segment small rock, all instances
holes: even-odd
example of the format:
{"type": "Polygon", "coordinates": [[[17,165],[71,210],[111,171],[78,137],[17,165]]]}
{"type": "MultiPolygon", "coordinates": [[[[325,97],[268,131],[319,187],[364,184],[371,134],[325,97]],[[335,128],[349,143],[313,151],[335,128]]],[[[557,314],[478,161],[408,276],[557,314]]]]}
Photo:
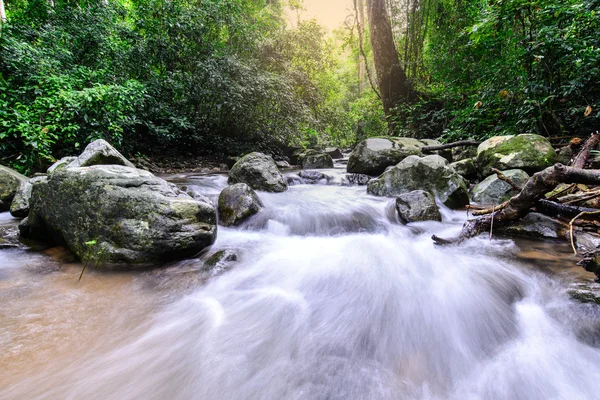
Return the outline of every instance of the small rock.
{"type": "Polygon", "coordinates": [[[450,165],[457,173],[465,178],[465,179],[469,180],[473,179],[477,177],[477,172],[474,160],[471,158],[467,158],[451,163],[450,165]]]}
{"type": "Polygon", "coordinates": [[[324,153],[329,155],[332,159],[340,159],[344,158],[344,155],[340,148],[325,148],[324,151],[324,153]]]}
{"type": "Polygon", "coordinates": [[[304,157],[301,161],[301,165],[303,169],[323,169],[332,168],[334,166],[332,157],[327,154],[321,153],[319,154],[315,154],[304,157]]]}
{"type": "Polygon", "coordinates": [[[239,225],[251,216],[257,213],[263,207],[263,203],[251,187],[244,183],[238,183],[226,188],[220,193],[218,201],[219,220],[219,224],[223,226],[235,226],[239,225]]]}
{"type": "MultiPolygon", "coordinates": [[[[499,179],[496,174],[489,176],[481,182],[474,186],[471,192],[471,199],[478,204],[487,205],[498,205],[519,193],[513,189],[510,184],[499,179]]],[[[523,187],[529,179],[529,175],[524,171],[516,169],[512,170],[502,171],[503,174],[517,185],[523,187]]]]}
{"type": "Polygon", "coordinates": [[[56,170],[60,168],[64,168],[68,166],[69,164],[77,159],[77,157],[71,156],[66,156],[68,157],[64,157],[57,161],[51,166],[47,169],[47,174],[49,175],[53,173],[56,170]]]}
{"type": "Polygon", "coordinates": [[[0,165],[0,212],[7,211],[9,210],[14,197],[17,192],[23,183],[28,181],[28,178],[16,171],[7,167],[0,165]]]}
{"type": "Polygon", "coordinates": [[[287,183],[283,176],[275,164],[274,160],[269,156],[258,152],[254,152],[244,156],[229,171],[228,184],[242,183],[246,183],[255,190],[261,190],[271,192],[282,192],[287,190],[287,183]]]}
{"type": "Polygon", "coordinates": [[[214,253],[207,258],[204,262],[204,266],[203,270],[208,271],[219,273],[231,268],[232,263],[238,260],[238,254],[233,250],[221,250],[214,253]]]}
{"type": "MultiPolygon", "coordinates": [[[[556,153],[556,158],[555,162],[560,163],[564,165],[568,165],[570,162],[573,156],[573,151],[570,147],[566,146],[568,147],[563,147],[557,150],[556,153]]],[[[597,166],[593,166],[590,168],[594,168],[595,169],[599,167],[597,166]]]]}
{"type": "Polygon", "coordinates": [[[399,195],[396,201],[396,208],[400,221],[405,224],[413,222],[424,221],[441,221],[442,219],[439,209],[432,194],[423,190],[417,190],[399,195]]]}
{"type": "Polygon", "coordinates": [[[20,188],[16,193],[11,205],[10,212],[13,217],[20,218],[25,218],[29,214],[30,204],[30,200],[33,186],[36,182],[40,182],[45,181],[48,179],[45,175],[40,177],[35,177],[28,181],[22,182],[20,188]]]}
{"type": "Polygon", "coordinates": [[[82,154],[70,163],[66,168],[87,167],[97,165],[120,165],[132,168],[136,167],[119,152],[116,149],[103,139],[99,139],[87,145],[82,154]]]}
{"type": "Polygon", "coordinates": [[[355,174],[349,173],[344,175],[344,180],[348,182],[349,185],[354,185],[363,186],[368,184],[372,178],[370,176],[363,174],[355,174]]]}

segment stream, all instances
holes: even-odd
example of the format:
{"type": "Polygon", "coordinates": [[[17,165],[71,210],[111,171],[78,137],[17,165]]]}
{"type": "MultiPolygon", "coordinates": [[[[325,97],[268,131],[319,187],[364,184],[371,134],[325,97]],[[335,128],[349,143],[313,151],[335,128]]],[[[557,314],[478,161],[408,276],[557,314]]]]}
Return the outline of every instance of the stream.
{"type": "MultiPolygon", "coordinates": [[[[332,178],[311,186],[300,181],[281,194],[258,192],[266,207],[239,228],[220,228],[213,250],[235,250],[239,256],[233,267],[215,276],[202,270],[203,257],[173,263],[152,271],[118,272],[90,268],[78,283],[82,266],[63,248],[32,250],[24,247],[0,249],[0,399],[8,399],[372,399],[484,399],[489,400],[600,399],[600,305],[575,301],[569,292],[578,285],[589,285],[595,276],[576,266],[568,244],[548,241],[476,238],[460,246],[436,247],[430,236],[451,237],[459,232],[466,213],[442,208],[443,222],[423,222],[404,226],[398,223],[391,199],[366,195],[366,186],[345,186],[342,167],[323,171],[332,178]]],[[[166,177],[214,200],[226,184],[226,176],[183,174],[166,177]]],[[[0,226],[14,226],[18,222],[2,212],[0,226]]]]}

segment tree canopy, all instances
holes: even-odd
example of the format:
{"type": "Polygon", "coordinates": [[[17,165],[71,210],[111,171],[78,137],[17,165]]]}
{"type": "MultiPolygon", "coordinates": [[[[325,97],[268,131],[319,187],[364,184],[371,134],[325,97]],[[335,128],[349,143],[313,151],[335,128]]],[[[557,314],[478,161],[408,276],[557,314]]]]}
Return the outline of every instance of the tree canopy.
{"type": "Polygon", "coordinates": [[[27,172],[40,170],[59,157],[75,153],[92,140],[104,137],[128,154],[198,154],[237,155],[254,150],[276,153],[288,146],[330,145],[349,146],[368,136],[388,135],[439,138],[446,140],[482,138],[494,135],[533,132],[547,136],[584,135],[597,128],[600,117],[600,73],[599,0],[396,0],[367,2],[369,6],[377,5],[379,14],[368,13],[361,23],[362,0],[348,0],[348,10],[356,10],[337,31],[329,33],[312,19],[291,26],[286,22],[285,2],[273,0],[83,0],[5,0],[6,19],[0,26],[0,162],[27,172]],[[383,25],[387,20],[386,33],[391,35],[397,71],[390,79],[379,64],[382,52],[372,46],[383,25]],[[383,86],[396,84],[403,73],[412,94],[386,98],[387,120],[380,98],[383,86]]]}

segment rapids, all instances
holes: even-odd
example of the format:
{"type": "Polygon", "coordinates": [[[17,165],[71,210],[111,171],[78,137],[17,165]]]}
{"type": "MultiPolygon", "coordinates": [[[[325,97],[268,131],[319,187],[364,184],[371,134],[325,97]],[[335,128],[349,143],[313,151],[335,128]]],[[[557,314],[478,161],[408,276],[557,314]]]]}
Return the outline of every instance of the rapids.
{"type": "MultiPolygon", "coordinates": [[[[364,186],[342,186],[341,170],[327,170],[336,179],[317,185],[297,184],[282,194],[258,193],[267,207],[238,229],[220,228],[214,249],[236,249],[240,258],[232,269],[218,276],[197,278],[201,259],[179,262],[148,273],[89,271],[78,284],[80,265],[55,248],[42,253],[23,249],[0,250],[0,366],[0,398],[5,399],[482,399],[491,400],[600,399],[600,305],[579,303],[570,297],[567,289],[577,282],[590,282],[592,276],[569,268],[574,262],[554,242],[544,249],[557,257],[531,261],[513,240],[477,238],[461,246],[435,247],[430,237],[455,235],[466,218],[464,213],[442,209],[444,221],[399,225],[390,199],[368,196],[364,186]]],[[[225,176],[169,176],[171,180],[214,199],[226,184],[225,176]]],[[[0,225],[14,223],[4,214],[0,214],[0,225]]]]}

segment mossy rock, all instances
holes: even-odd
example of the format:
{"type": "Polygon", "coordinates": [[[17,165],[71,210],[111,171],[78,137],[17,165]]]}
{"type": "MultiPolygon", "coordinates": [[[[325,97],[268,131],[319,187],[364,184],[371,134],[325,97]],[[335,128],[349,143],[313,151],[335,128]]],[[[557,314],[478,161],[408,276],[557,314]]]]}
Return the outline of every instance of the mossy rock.
{"type": "MultiPolygon", "coordinates": [[[[518,191],[514,190],[511,185],[504,181],[499,179],[495,173],[473,187],[471,191],[471,198],[473,202],[483,205],[498,205],[516,195],[518,191]]],[[[515,169],[513,170],[502,171],[502,173],[514,183],[521,187],[525,186],[530,176],[524,171],[515,169]]]]}
{"type": "Polygon", "coordinates": [[[223,226],[236,226],[241,224],[247,219],[258,212],[263,207],[263,203],[258,196],[250,186],[244,183],[238,183],[224,189],[220,194],[218,200],[219,224],[223,226]]]}
{"type": "Polygon", "coordinates": [[[423,155],[421,149],[425,146],[437,145],[439,142],[427,139],[421,140],[412,138],[392,137],[373,137],[365,140],[359,143],[349,157],[347,172],[377,176],[383,173],[387,167],[392,166],[397,164],[410,155],[423,155]]]}
{"type": "Polygon", "coordinates": [[[89,167],[65,168],[56,170],[49,178],[33,184],[29,216],[19,226],[22,236],[65,244],[80,259],[98,258],[101,253],[103,263],[114,265],[149,265],[166,260],[186,258],[197,254],[215,241],[217,229],[216,210],[209,200],[200,196],[193,198],[172,184],[143,170],[117,165],[96,165],[89,167]]]}
{"type": "Polygon", "coordinates": [[[548,140],[540,135],[530,134],[523,134],[515,136],[501,136],[493,137],[480,144],[477,151],[477,163],[479,174],[482,178],[492,174],[492,167],[500,170],[521,169],[530,174],[540,171],[554,164],[556,160],[556,154],[554,149],[548,140]]]}
{"type": "Polygon", "coordinates": [[[383,174],[378,178],[370,181],[367,188],[368,193],[378,196],[396,197],[402,194],[417,190],[425,190],[434,194],[446,206],[452,208],[459,208],[469,204],[467,185],[466,181],[452,168],[448,164],[447,160],[437,155],[425,156],[427,157],[410,156],[383,174]]]}
{"type": "Polygon", "coordinates": [[[258,152],[254,152],[244,156],[238,161],[234,165],[229,172],[228,180],[228,184],[244,183],[248,184],[252,189],[270,192],[282,192],[287,190],[287,183],[283,176],[277,167],[272,157],[258,152]]]}

